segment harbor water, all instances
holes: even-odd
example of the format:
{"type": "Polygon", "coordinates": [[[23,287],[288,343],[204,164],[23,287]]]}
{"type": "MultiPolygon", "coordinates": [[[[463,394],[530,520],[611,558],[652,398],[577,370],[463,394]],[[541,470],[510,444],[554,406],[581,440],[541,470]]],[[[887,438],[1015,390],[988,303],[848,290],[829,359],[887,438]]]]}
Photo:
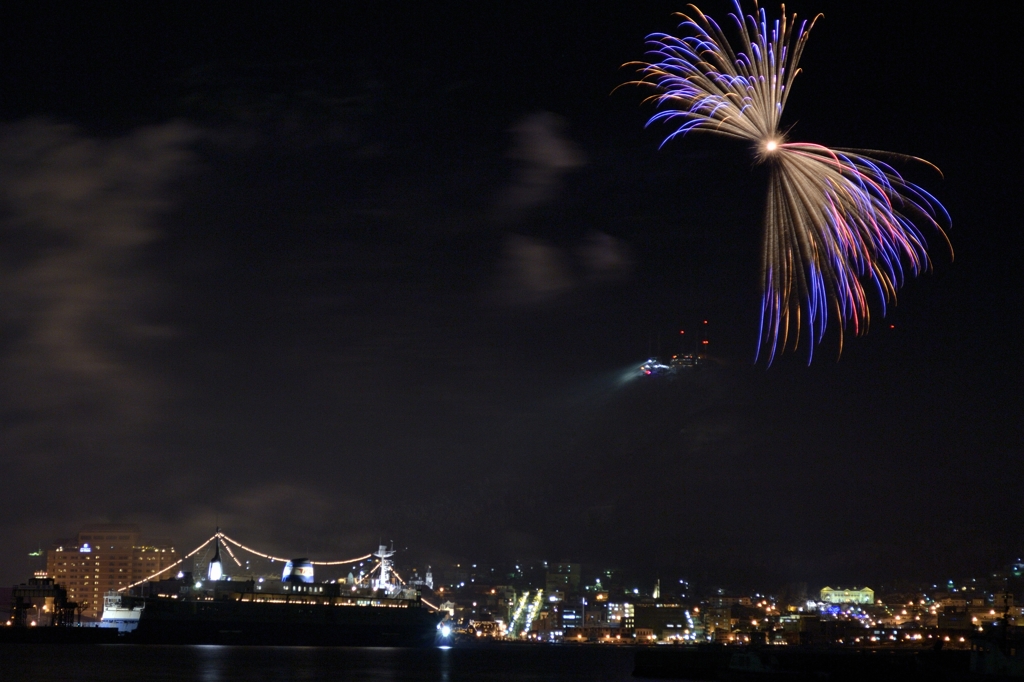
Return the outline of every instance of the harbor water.
{"type": "Polygon", "coordinates": [[[201,682],[315,681],[420,682],[432,681],[455,682],[615,682],[638,679],[632,677],[634,653],[631,648],[594,646],[502,646],[441,649],[191,646],[89,645],[54,645],[0,644],[0,682],[19,682],[60,680],[86,682],[195,680],[201,682]]]}

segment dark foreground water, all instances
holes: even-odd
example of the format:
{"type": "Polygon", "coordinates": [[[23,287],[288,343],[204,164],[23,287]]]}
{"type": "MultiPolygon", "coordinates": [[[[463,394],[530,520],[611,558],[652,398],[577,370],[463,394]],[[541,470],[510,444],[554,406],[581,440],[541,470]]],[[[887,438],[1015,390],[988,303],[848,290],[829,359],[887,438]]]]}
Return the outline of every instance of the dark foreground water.
{"type": "Polygon", "coordinates": [[[0,645],[0,682],[43,681],[196,680],[201,682],[319,680],[388,681],[462,681],[605,682],[632,680],[633,650],[624,648],[596,647],[497,646],[485,648],[425,649],[184,646],[80,645],[0,645]]]}

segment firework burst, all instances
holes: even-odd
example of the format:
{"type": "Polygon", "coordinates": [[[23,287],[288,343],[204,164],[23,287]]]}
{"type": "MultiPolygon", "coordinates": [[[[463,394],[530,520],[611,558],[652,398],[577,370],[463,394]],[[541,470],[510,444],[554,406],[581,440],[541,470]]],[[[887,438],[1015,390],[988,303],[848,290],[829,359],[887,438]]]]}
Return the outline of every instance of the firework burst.
{"type": "Polygon", "coordinates": [[[840,353],[844,329],[859,334],[867,331],[870,314],[865,285],[878,291],[883,313],[908,273],[915,275],[930,266],[926,241],[918,226],[933,228],[945,239],[940,220],[948,224],[949,216],[939,202],[921,188],[906,181],[881,158],[928,162],[912,157],[884,152],[839,149],[788,141],[780,121],[814,21],[797,23],[796,14],[769,21],[763,8],[744,16],[737,0],[732,18],[739,35],[738,49],[732,46],[717,23],[691,4],[693,15],[679,14],[683,38],[657,32],[647,37],[652,61],[636,63],[640,77],[632,83],[655,89],[650,98],[659,108],[647,124],[666,120],[676,126],[663,143],[692,131],[704,131],[752,142],[756,161],[768,165],[770,177],[766,204],[762,256],[763,296],[758,354],[771,363],[780,350],[797,347],[803,326],[807,326],[811,361],[815,344],[822,340],[831,312],[839,319],[840,353]]]}

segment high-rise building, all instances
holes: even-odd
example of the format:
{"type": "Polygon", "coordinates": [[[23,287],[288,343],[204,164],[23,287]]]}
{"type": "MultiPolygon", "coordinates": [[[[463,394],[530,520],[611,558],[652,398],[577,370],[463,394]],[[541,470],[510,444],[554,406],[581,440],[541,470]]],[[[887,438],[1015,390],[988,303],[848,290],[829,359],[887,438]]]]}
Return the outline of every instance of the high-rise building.
{"type": "Polygon", "coordinates": [[[142,542],[140,527],[134,524],[94,524],[83,527],[74,539],[56,541],[47,554],[47,575],[57,584],[66,589],[68,601],[78,603],[83,618],[99,618],[102,613],[103,597],[106,592],[134,584],[174,564],[181,557],[169,541],[142,542]]]}
{"type": "Polygon", "coordinates": [[[574,594],[579,592],[581,577],[581,565],[577,563],[559,563],[548,567],[545,578],[545,589],[549,592],[562,592],[566,594],[574,594]]]}

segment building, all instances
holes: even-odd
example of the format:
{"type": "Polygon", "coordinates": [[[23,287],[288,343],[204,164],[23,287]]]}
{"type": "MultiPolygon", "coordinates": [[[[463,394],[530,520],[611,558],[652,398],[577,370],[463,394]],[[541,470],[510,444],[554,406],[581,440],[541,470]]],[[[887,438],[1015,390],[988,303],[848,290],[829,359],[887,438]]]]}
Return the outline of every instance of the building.
{"type": "MultiPolygon", "coordinates": [[[[732,635],[736,632],[747,633],[754,621],[761,622],[767,617],[765,607],[755,604],[749,597],[729,597],[717,596],[711,598],[703,609],[694,609],[693,624],[694,632],[703,627],[703,632],[715,641],[737,641],[732,635]]],[[[748,636],[744,641],[750,641],[748,636]]]]}
{"type": "Polygon", "coordinates": [[[938,628],[945,630],[972,630],[977,627],[976,621],[972,621],[972,614],[965,608],[958,608],[954,606],[946,606],[938,613],[937,622],[938,628]]]}
{"type": "Polygon", "coordinates": [[[83,618],[94,619],[102,615],[103,596],[107,591],[120,589],[141,581],[177,562],[181,557],[171,544],[165,541],[142,543],[140,527],[134,524],[95,524],[84,527],[74,539],[57,541],[47,553],[46,575],[66,590],[68,601],[77,603],[83,618]]]}
{"type": "Polygon", "coordinates": [[[705,607],[702,616],[702,622],[705,632],[709,635],[713,635],[716,633],[722,633],[727,634],[731,632],[733,626],[739,620],[733,618],[732,610],[734,605],[713,605],[705,607]]]}
{"type": "Polygon", "coordinates": [[[623,631],[632,631],[635,626],[635,606],[631,603],[614,603],[608,602],[606,608],[606,619],[611,627],[619,628],[623,631]]]}
{"type": "Polygon", "coordinates": [[[545,591],[549,593],[554,592],[561,592],[567,594],[575,594],[579,592],[581,577],[581,565],[577,563],[559,563],[550,566],[546,572],[545,583],[545,591]]]}
{"type": "Polygon", "coordinates": [[[55,626],[72,624],[74,615],[74,604],[68,601],[66,591],[49,578],[30,578],[28,583],[14,586],[11,591],[12,599],[9,620],[13,626],[55,626]]]}
{"type": "Polygon", "coordinates": [[[637,633],[637,638],[640,639],[640,630],[646,630],[657,639],[688,639],[695,629],[693,619],[689,608],[685,605],[679,603],[657,602],[641,602],[634,605],[635,613],[634,627],[637,633]]]}
{"type": "Polygon", "coordinates": [[[9,624],[13,600],[11,588],[0,587],[0,625],[9,624]]]}
{"type": "Polygon", "coordinates": [[[851,589],[832,588],[827,586],[821,590],[821,601],[830,604],[874,604],[874,591],[867,587],[859,589],[855,588],[851,589]]]}
{"type": "Polygon", "coordinates": [[[711,596],[708,601],[709,606],[719,608],[737,606],[735,605],[750,607],[754,601],[748,596],[732,596],[721,594],[711,596]]]}

